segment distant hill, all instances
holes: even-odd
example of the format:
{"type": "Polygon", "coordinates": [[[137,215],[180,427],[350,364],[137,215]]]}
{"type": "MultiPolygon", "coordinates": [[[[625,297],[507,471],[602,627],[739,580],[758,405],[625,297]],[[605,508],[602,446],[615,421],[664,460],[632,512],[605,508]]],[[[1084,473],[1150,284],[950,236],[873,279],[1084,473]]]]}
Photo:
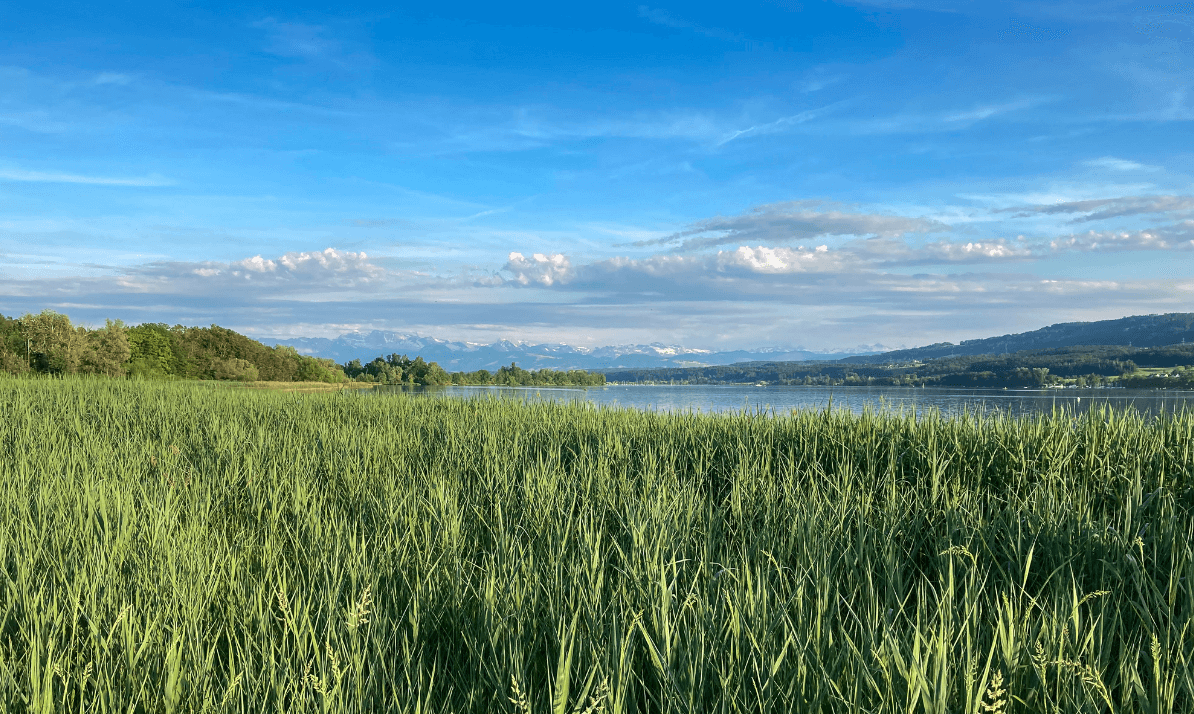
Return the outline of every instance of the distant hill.
{"type": "Polygon", "coordinates": [[[602,370],[608,381],[626,383],[731,384],[758,383],[793,386],[938,386],[972,388],[1039,388],[1053,386],[1095,387],[1108,386],[1127,386],[1184,390],[1194,387],[1194,342],[1155,347],[1103,346],[1081,346],[1022,351],[1011,353],[943,357],[922,361],[887,362],[880,364],[853,363],[848,361],[748,362],[717,366],[638,370],[602,370]]]}
{"type": "Polygon", "coordinates": [[[833,360],[848,356],[849,352],[828,353],[776,348],[757,350],[711,351],[661,344],[609,346],[590,348],[559,344],[538,344],[516,343],[504,340],[488,344],[457,342],[397,332],[373,331],[344,334],[335,339],[321,338],[261,339],[266,344],[291,346],[302,354],[332,359],[341,364],[357,358],[366,362],[376,357],[397,354],[417,355],[450,371],[493,370],[513,362],[525,369],[647,369],[703,366],[763,360],[776,361],[833,360]]]}
{"type": "Polygon", "coordinates": [[[1194,343],[1194,313],[1170,313],[1161,315],[1147,315],[1092,322],[1060,323],[1029,332],[966,341],[956,344],[945,342],[917,348],[886,352],[878,354],[849,356],[840,361],[858,364],[891,364],[960,356],[997,355],[1023,351],[1099,345],[1113,346],[1154,347],[1178,344],[1185,342],[1194,343]]]}

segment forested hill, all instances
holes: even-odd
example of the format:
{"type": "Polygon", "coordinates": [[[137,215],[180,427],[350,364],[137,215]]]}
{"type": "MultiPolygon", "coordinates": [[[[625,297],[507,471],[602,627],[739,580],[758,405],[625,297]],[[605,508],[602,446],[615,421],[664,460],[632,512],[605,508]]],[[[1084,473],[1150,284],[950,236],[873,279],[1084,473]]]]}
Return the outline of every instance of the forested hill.
{"type": "Polygon", "coordinates": [[[697,384],[756,383],[787,385],[830,385],[993,387],[1041,387],[1058,385],[1159,387],[1188,389],[1194,387],[1194,342],[1158,347],[1096,346],[1023,351],[1017,353],[950,357],[921,361],[879,364],[860,364],[843,361],[827,362],[751,362],[723,366],[650,370],[605,370],[606,377],[615,382],[669,382],[697,384]]]}
{"type": "Polygon", "coordinates": [[[855,364],[893,364],[958,356],[997,355],[1032,350],[1054,349],[1078,346],[1111,346],[1154,347],[1178,344],[1185,342],[1194,343],[1194,313],[1172,313],[1161,315],[1147,315],[1092,322],[1060,323],[1029,332],[964,341],[959,344],[944,342],[917,348],[850,357],[840,361],[855,364]]]}
{"type": "Polygon", "coordinates": [[[156,324],[128,326],[119,321],[108,321],[103,328],[90,329],[72,324],[68,316],[48,310],[16,319],[0,315],[0,375],[87,375],[157,379],[340,383],[349,381],[397,385],[527,385],[591,386],[604,384],[605,376],[582,371],[525,370],[512,363],[493,372],[485,371],[448,373],[435,362],[394,354],[363,364],[358,359],[340,366],[332,360],[303,355],[291,346],[268,346],[232,330],[214,325],[208,327],[156,324]]]}
{"type": "Polygon", "coordinates": [[[72,324],[68,316],[50,311],[15,319],[0,315],[0,373],[62,375],[74,374],[155,379],[193,379],[238,381],[321,382],[341,382],[347,379],[340,366],[329,360],[300,355],[292,348],[271,348],[234,331],[214,325],[206,328],[149,324],[128,326],[119,321],[108,321],[102,328],[90,329],[72,324]]]}

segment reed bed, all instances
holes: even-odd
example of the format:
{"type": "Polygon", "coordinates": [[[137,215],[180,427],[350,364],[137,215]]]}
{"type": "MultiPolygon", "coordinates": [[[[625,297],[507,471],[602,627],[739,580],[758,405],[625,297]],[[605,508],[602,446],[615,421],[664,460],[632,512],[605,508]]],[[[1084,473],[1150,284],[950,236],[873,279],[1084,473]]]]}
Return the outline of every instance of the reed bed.
{"type": "Polygon", "coordinates": [[[819,411],[786,416],[657,414],[571,404],[209,389],[181,383],[0,379],[0,544],[5,574],[0,602],[0,703],[7,712],[695,712],[1194,712],[1193,417],[1101,412],[1022,418],[819,411]]]}

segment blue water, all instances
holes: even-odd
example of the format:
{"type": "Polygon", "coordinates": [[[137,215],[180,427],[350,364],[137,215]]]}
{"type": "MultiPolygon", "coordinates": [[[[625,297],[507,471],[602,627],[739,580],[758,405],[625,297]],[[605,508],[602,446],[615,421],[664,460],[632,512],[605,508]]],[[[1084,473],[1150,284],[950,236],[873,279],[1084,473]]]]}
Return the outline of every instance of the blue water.
{"type": "Polygon", "coordinates": [[[403,393],[442,398],[473,398],[490,396],[523,400],[585,401],[598,405],[657,411],[721,412],[746,410],[785,413],[795,410],[847,409],[857,414],[867,410],[937,410],[947,414],[1000,411],[1014,416],[1049,412],[1058,408],[1079,413],[1107,405],[1119,409],[1134,409],[1146,414],[1170,413],[1194,406],[1194,391],[1129,390],[1125,389],[1066,389],[1024,390],[891,387],[848,387],[713,385],[609,385],[592,388],[512,387],[378,387],[373,392],[380,395],[403,393]]]}

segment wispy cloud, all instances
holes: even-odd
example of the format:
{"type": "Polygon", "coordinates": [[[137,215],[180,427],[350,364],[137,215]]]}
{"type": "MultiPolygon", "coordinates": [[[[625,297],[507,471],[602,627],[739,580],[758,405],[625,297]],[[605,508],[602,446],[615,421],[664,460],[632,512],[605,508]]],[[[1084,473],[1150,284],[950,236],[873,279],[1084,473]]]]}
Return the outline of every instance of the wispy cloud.
{"type": "Polygon", "coordinates": [[[1000,104],[985,105],[966,110],[949,113],[941,117],[945,123],[970,123],[984,120],[997,115],[1016,111],[1033,106],[1037,101],[1024,99],[1000,104]]]}
{"type": "Polygon", "coordinates": [[[283,22],[270,17],[253,23],[253,27],[266,31],[268,40],[265,46],[267,52],[284,57],[292,57],[311,58],[321,56],[337,50],[338,44],[325,36],[327,30],[322,26],[293,22],[283,22]]]}
{"type": "Polygon", "coordinates": [[[821,90],[843,81],[847,76],[843,73],[836,73],[825,67],[819,67],[809,73],[805,79],[797,84],[801,92],[810,93],[821,91],[821,90]]]}
{"type": "Polygon", "coordinates": [[[999,210],[1002,212],[1013,212],[1018,217],[1025,217],[1033,215],[1086,214],[1072,219],[1073,223],[1086,222],[1138,215],[1175,213],[1194,210],[1194,196],[1172,195],[1155,195],[1153,196],[1126,196],[1111,198],[1066,202],[1042,205],[1013,207],[999,210]]]}
{"type": "Polygon", "coordinates": [[[1082,165],[1092,168],[1116,171],[1158,171],[1159,167],[1147,165],[1139,162],[1108,156],[1082,162],[1082,165]]]}
{"type": "Polygon", "coordinates": [[[826,209],[827,204],[819,201],[796,201],[759,206],[742,215],[706,219],[692,224],[683,230],[662,238],[633,243],[637,247],[673,244],[678,252],[730,244],[784,245],[831,236],[897,236],[909,233],[924,233],[947,230],[948,226],[937,221],[915,217],[860,213],[826,209]]]}
{"type": "Polygon", "coordinates": [[[784,131],[792,127],[815,119],[829,112],[835,107],[842,106],[845,102],[840,102],[816,109],[809,110],[761,124],[755,125],[745,129],[736,130],[716,144],[721,146],[737,139],[753,136],[772,134],[784,131]]]}
{"type": "Polygon", "coordinates": [[[0,181],[37,182],[82,184],[108,186],[155,187],[174,185],[174,181],[164,177],[156,175],[141,177],[117,177],[95,176],[58,172],[32,171],[17,169],[0,169],[0,181]]]}
{"type": "Polygon", "coordinates": [[[658,25],[675,29],[685,29],[706,37],[734,42],[745,42],[746,38],[741,35],[715,28],[710,28],[679,18],[664,10],[652,8],[641,4],[638,8],[638,16],[658,25]]]}
{"type": "Polygon", "coordinates": [[[876,135],[910,133],[936,133],[946,131],[955,131],[1000,116],[1010,114],[1034,107],[1046,102],[1046,98],[1028,98],[998,103],[980,105],[965,109],[944,109],[934,112],[906,113],[898,112],[869,119],[844,122],[842,126],[850,128],[854,133],[866,135],[876,135]]]}
{"type": "Polygon", "coordinates": [[[1021,41],[1038,42],[1062,39],[1069,34],[1069,29],[1038,27],[1017,19],[1010,19],[1009,27],[999,33],[1002,40],[1009,41],[1021,41]]]}
{"type": "Polygon", "coordinates": [[[105,72],[97,75],[92,82],[96,85],[126,85],[132,83],[132,77],[126,74],[113,72],[105,72]]]}

